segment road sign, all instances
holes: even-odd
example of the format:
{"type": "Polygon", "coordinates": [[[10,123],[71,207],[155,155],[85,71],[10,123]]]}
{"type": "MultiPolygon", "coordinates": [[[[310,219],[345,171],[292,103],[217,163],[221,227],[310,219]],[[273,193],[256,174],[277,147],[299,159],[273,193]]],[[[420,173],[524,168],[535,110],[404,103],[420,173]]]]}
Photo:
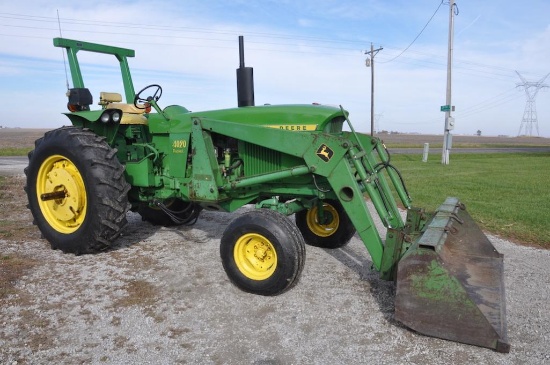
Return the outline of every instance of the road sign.
{"type": "Polygon", "coordinates": [[[444,105],[440,107],[441,112],[447,112],[451,110],[450,105],[444,105]]]}

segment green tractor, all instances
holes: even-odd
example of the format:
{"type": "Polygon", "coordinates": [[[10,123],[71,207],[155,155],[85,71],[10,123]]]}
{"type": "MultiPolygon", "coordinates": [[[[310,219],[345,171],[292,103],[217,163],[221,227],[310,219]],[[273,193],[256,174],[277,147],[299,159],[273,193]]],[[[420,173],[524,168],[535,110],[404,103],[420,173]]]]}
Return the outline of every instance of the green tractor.
{"type": "Polygon", "coordinates": [[[238,107],[232,109],[192,112],[179,105],[161,107],[162,87],[150,85],[135,93],[127,59],[134,56],[133,50],[55,37],[53,45],[66,49],[74,87],[67,91],[70,126],[52,130],[36,141],[35,148],[29,155],[26,190],[34,222],[53,248],[76,254],[94,253],[108,249],[125,227],[128,210],[139,213],[145,221],[163,226],[193,224],[203,210],[231,212],[251,203],[256,208],[237,216],[228,226],[222,236],[220,246],[221,261],[230,280],[243,291],[269,296],[283,293],[298,282],[305,260],[305,244],[331,249],[343,248],[356,233],[363,241],[382,280],[396,280],[395,318],[412,329],[427,335],[508,352],[502,258],[456,198],[448,198],[435,213],[413,207],[401,175],[391,163],[388,151],[379,139],[355,132],[345,109],[320,105],[277,105],[254,106],[252,69],[244,66],[242,37],[240,41],[241,66],[237,69],[238,107]],[[92,110],[93,96],[84,84],[77,55],[81,50],[116,56],[121,69],[125,103],[120,93],[100,92],[99,107],[92,110]],[[369,198],[387,230],[385,240],[380,237],[367,206],[369,198]],[[407,209],[406,219],[402,219],[397,200],[407,209]]]}

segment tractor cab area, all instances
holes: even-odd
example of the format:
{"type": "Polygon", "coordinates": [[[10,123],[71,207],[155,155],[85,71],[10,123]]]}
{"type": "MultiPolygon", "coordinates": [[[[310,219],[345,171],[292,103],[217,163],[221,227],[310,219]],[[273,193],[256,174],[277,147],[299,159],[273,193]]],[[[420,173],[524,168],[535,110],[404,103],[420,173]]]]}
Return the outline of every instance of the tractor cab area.
{"type": "MultiPolygon", "coordinates": [[[[118,60],[121,71],[125,102],[123,102],[123,95],[117,92],[99,92],[99,105],[102,109],[94,113],[89,113],[78,116],[83,123],[100,121],[105,124],[110,123],[136,125],[145,125],[149,122],[146,115],[151,111],[151,104],[146,100],[138,99],[135,93],[127,58],[135,55],[134,50],[85,42],[62,38],[54,38],[54,46],[66,49],[73,85],[67,92],[68,102],[67,107],[71,113],[89,112],[94,99],[89,89],[85,86],[77,54],[80,51],[85,51],[103,54],[112,55],[118,60]]],[[[160,94],[155,94],[157,101],[162,91],[159,86],[157,90],[160,94]]]]}
{"type": "Polygon", "coordinates": [[[122,113],[122,117],[119,124],[140,124],[147,125],[148,119],[143,115],[150,112],[151,108],[150,104],[147,103],[143,104],[132,103],[134,104],[122,103],[122,94],[111,92],[100,92],[100,99],[98,103],[102,108],[104,110],[120,110],[122,113]]]}

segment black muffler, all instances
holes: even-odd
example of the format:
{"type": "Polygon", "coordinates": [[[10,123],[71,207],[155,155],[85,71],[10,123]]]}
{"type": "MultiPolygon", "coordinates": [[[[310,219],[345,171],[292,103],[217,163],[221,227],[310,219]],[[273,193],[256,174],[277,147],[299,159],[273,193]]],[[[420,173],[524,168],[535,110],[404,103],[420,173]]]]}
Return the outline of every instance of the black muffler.
{"type": "Polygon", "coordinates": [[[243,36],[239,36],[239,53],[240,67],[236,70],[237,80],[238,107],[253,106],[255,105],[254,98],[254,90],[253,71],[253,67],[245,67],[244,56],[244,51],[243,36]]]}

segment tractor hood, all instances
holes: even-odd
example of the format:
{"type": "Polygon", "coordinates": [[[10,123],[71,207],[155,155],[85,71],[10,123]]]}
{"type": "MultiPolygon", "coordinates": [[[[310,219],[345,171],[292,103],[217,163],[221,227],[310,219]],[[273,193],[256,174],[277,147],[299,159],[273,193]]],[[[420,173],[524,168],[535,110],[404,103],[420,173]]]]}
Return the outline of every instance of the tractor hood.
{"type": "Polygon", "coordinates": [[[311,105],[270,105],[246,107],[190,113],[189,116],[219,120],[230,121],[255,125],[295,131],[321,131],[325,129],[326,125],[336,118],[342,123],[344,119],[344,115],[341,109],[337,107],[313,104],[311,105]]]}

